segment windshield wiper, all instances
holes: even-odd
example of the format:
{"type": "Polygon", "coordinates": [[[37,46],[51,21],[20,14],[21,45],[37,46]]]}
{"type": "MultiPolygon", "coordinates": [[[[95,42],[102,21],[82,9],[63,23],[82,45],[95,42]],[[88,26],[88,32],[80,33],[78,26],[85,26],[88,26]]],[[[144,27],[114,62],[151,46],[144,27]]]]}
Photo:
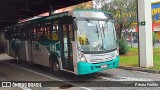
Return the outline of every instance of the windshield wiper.
{"type": "Polygon", "coordinates": [[[98,35],[98,40],[99,38],[99,33],[97,25],[96,24],[96,28],[97,32],[96,32],[98,35]]]}
{"type": "MultiPolygon", "coordinates": [[[[98,34],[98,40],[99,38],[99,33],[97,25],[95,26],[93,27],[91,26],[95,31],[96,29],[96,33],[98,34]],[[95,29],[94,27],[95,27],[97,28],[95,29]]],[[[86,19],[86,21],[92,23],[94,25],[91,21],[92,20],[87,19],[89,20],[86,19]]]]}
{"type": "Polygon", "coordinates": [[[105,27],[104,29],[103,25],[102,23],[102,30],[104,38],[105,38],[105,34],[104,31],[105,27]]]}

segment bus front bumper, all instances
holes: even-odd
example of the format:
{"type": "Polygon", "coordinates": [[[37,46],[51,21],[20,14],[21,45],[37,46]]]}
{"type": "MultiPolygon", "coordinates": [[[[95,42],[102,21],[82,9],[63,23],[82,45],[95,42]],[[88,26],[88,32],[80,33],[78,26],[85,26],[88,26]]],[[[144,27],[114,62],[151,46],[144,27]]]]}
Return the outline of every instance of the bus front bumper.
{"type": "Polygon", "coordinates": [[[101,71],[104,70],[110,69],[113,68],[117,68],[119,65],[119,61],[120,57],[118,57],[113,60],[101,63],[95,64],[93,64],[85,62],[80,62],[82,61],[78,62],[78,75],[88,74],[101,71]]]}

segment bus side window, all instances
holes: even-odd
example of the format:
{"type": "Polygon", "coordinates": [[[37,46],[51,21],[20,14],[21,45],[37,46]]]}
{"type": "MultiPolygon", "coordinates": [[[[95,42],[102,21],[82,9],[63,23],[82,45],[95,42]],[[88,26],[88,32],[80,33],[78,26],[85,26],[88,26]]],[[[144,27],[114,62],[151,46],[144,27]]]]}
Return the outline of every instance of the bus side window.
{"type": "Polygon", "coordinates": [[[47,30],[47,28],[43,25],[45,24],[36,24],[38,25],[34,27],[33,32],[33,40],[36,41],[47,41],[49,37],[49,30],[47,30]]]}
{"type": "Polygon", "coordinates": [[[38,30],[37,25],[33,25],[33,27],[31,31],[32,36],[32,40],[35,41],[37,41],[39,38],[38,34],[38,30]]]}
{"type": "Polygon", "coordinates": [[[34,41],[37,41],[39,38],[38,34],[37,36],[37,31],[35,27],[33,30],[33,36],[32,37],[34,41]]]}

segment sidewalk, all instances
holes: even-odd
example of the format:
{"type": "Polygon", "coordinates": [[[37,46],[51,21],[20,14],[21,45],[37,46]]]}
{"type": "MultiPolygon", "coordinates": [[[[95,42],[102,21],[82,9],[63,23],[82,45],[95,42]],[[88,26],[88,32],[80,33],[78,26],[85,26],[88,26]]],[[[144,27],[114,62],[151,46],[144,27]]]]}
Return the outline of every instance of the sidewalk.
{"type": "MultiPolygon", "coordinates": [[[[7,55],[8,54],[0,53],[0,61],[8,60],[9,59],[13,59],[13,58],[7,55]]],[[[5,75],[4,74],[0,72],[0,81],[6,81],[7,80],[5,75]]]]}
{"type": "Polygon", "coordinates": [[[0,55],[0,61],[4,60],[13,59],[15,59],[11,57],[4,53],[3,53],[1,54],[0,55]]]}

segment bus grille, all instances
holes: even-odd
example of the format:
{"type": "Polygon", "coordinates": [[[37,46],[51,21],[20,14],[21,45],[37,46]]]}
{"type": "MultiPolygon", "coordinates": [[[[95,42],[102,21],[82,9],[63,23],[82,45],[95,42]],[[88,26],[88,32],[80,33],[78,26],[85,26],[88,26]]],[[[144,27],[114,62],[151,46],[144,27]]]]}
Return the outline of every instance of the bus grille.
{"type": "Polygon", "coordinates": [[[116,55],[111,53],[107,53],[109,54],[97,55],[89,55],[91,56],[87,58],[90,63],[98,63],[110,61],[115,59],[116,57],[116,55]]]}

